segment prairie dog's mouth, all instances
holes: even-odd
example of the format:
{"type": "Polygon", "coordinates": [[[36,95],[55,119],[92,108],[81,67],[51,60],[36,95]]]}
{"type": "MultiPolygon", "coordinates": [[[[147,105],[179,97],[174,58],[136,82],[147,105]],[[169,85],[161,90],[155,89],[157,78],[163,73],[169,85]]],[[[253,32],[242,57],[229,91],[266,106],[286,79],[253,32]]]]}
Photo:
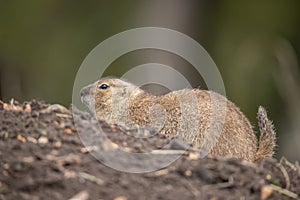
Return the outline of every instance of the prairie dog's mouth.
{"type": "Polygon", "coordinates": [[[89,106],[91,103],[92,96],[90,95],[84,95],[86,96],[81,96],[81,102],[87,106],[89,106]]]}
{"type": "Polygon", "coordinates": [[[84,105],[88,107],[90,111],[94,112],[95,110],[95,105],[94,96],[92,95],[84,95],[86,96],[81,96],[81,101],[84,105]]]}

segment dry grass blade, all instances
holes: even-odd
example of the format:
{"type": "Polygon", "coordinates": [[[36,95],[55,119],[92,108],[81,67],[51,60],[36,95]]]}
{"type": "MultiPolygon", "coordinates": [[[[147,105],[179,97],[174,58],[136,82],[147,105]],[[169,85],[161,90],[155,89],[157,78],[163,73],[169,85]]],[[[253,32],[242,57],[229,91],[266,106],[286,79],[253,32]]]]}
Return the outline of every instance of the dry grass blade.
{"type": "Polygon", "coordinates": [[[291,198],[296,199],[299,197],[297,194],[290,191],[286,189],[285,189],[273,184],[270,184],[270,185],[272,188],[274,190],[291,198]]]}
{"type": "Polygon", "coordinates": [[[286,170],[283,166],[283,165],[279,163],[275,165],[281,170],[281,171],[286,181],[286,189],[289,189],[290,187],[290,178],[286,170]]]}
{"type": "Polygon", "coordinates": [[[95,183],[99,185],[103,185],[104,183],[104,181],[103,180],[92,175],[84,172],[79,172],[79,176],[84,179],[88,180],[95,183]]]}

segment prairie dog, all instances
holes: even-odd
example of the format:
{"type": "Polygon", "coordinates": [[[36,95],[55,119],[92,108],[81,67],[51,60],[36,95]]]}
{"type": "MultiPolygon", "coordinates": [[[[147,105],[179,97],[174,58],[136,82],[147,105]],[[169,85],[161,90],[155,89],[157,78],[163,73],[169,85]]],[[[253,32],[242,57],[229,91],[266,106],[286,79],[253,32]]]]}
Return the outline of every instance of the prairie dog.
{"type": "Polygon", "coordinates": [[[165,95],[157,96],[148,93],[141,89],[135,85],[117,78],[103,78],[98,81],[85,87],[81,91],[81,100],[85,104],[94,112],[99,120],[103,120],[111,124],[118,124],[130,127],[139,126],[147,126],[152,125],[158,127],[160,133],[169,137],[173,137],[178,134],[183,140],[197,148],[201,148],[211,142],[208,138],[214,137],[215,143],[213,141],[209,149],[209,155],[218,157],[229,156],[244,159],[250,161],[255,161],[260,160],[266,157],[272,157],[274,153],[275,142],[276,138],[272,122],[268,119],[266,111],[263,107],[259,106],[258,117],[258,122],[261,136],[260,134],[259,144],[249,121],[237,106],[220,94],[211,91],[196,89],[185,89],[171,92],[165,95]],[[213,112],[214,106],[218,108],[219,105],[213,105],[213,98],[225,106],[224,118],[212,115],[219,115],[219,112],[213,112]],[[212,127],[221,127],[219,134],[211,134],[208,130],[212,127]],[[196,128],[195,131],[190,131],[191,127],[196,128]]]}

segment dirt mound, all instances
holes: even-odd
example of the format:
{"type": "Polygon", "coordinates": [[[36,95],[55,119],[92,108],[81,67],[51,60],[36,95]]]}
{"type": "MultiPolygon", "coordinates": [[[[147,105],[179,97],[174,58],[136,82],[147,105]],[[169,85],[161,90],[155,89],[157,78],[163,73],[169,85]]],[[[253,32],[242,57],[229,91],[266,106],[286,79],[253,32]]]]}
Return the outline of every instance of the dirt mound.
{"type": "MultiPolygon", "coordinates": [[[[234,159],[226,158],[221,159],[211,158],[199,159],[195,153],[191,151],[186,152],[177,160],[169,166],[154,172],[135,174],[118,171],[104,165],[87,152],[92,151],[95,146],[85,147],[77,133],[80,128],[92,132],[97,128],[98,122],[93,121],[87,113],[76,111],[76,116],[91,123],[83,123],[75,127],[71,112],[57,105],[50,105],[36,101],[26,102],[19,104],[15,102],[7,103],[0,102],[0,199],[32,199],[36,200],[43,199],[112,199],[116,200],[145,199],[209,199],[213,200],[230,199],[297,199],[300,192],[300,170],[298,164],[294,165],[284,160],[280,163],[273,159],[267,159],[259,163],[254,164],[234,159]]],[[[160,148],[162,153],[166,149],[180,149],[181,144],[168,146],[170,140],[158,135],[153,136],[147,139],[132,137],[132,130],[127,130],[121,127],[108,125],[104,122],[99,122],[101,127],[107,134],[107,138],[96,135],[89,141],[101,141],[100,151],[103,153],[121,149],[127,152],[144,152],[160,148]]],[[[143,135],[151,134],[151,130],[144,130],[143,135]]],[[[126,163],[124,158],[117,156],[117,160],[122,160],[126,163]]]]}

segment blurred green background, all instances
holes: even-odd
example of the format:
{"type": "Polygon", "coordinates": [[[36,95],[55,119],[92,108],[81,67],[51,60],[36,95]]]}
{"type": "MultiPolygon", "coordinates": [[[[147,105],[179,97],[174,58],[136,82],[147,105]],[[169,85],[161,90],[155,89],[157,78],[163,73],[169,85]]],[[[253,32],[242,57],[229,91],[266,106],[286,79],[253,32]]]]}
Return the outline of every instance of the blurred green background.
{"type": "MultiPolygon", "coordinates": [[[[237,104],[248,117],[257,131],[256,113],[259,105],[264,105],[269,112],[270,118],[273,119],[278,133],[278,141],[277,158],[284,156],[293,161],[300,160],[300,76],[299,69],[300,39],[300,0],[252,1],[198,1],[160,0],[146,1],[138,0],[124,1],[95,1],[61,0],[41,1],[37,0],[19,1],[2,1],[0,3],[0,99],[7,101],[11,98],[21,101],[36,99],[44,100],[49,103],[59,103],[69,107],[72,97],[72,89],[76,73],[87,54],[102,41],[115,34],[133,28],[149,26],[165,27],[179,31],[193,38],[205,48],[214,60],[219,68],[225,84],[227,97],[237,104]]],[[[186,63],[177,57],[160,51],[151,52],[150,59],[148,55],[149,51],[129,53],[114,62],[106,74],[120,76],[135,65],[150,62],[156,62],[170,65],[178,69],[186,67],[186,63]]],[[[195,87],[202,84],[199,77],[199,83],[192,75],[191,81],[195,87]]]]}

